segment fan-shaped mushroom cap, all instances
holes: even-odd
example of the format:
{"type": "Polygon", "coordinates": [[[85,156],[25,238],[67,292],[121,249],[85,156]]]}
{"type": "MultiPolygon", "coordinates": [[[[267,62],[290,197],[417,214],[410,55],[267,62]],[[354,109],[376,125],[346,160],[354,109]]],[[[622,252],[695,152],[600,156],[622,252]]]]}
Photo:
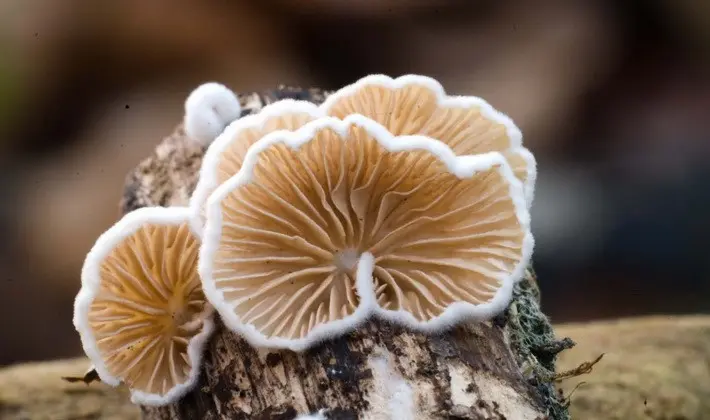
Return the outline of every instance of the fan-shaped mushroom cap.
{"type": "Polygon", "coordinates": [[[423,330],[434,330],[463,318],[487,318],[504,309],[511,297],[513,281],[521,277],[533,247],[523,189],[504,157],[497,152],[458,157],[444,143],[421,136],[393,137],[383,126],[358,114],[343,119],[321,118],[294,132],[271,133],[251,147],[238,174],[218,187],[207,201],[207,222],[198,264],[206,295],[220,313],[226,325],[245,336],[253,345],[303,350],[318,341],[347,331],[374,312],[423,330]]]}
{"type": "Polygon", "coordinates": [[[350,114],[361,114],[381,124],[394,135],[424,135],[446,143],[457,155],[478,154],[497,151],[503,153],[509,161],[515,174],[524,184],[528,205],[532,203],[535,181],[536,163],[532,154],[522,147],[522,134],[510,118],[495,109],[483,99],[471,96],[448,96],[441,85],[435,80],[426,76],[408,75],[394,79],[383,75],[371,75],[337,91],[327,99],[321,107],[325,114],[343,119],[350,114]]]}
{"type": "Polygon", "coordinates": [[[197,185],[190,199],[190,206],[193,215],[191,221],[193,230],[200,236],[205,223],[204,210],[204,205],[208,197],[216,187],[235,175],[240,169],[248,148],[267,134],[279,130],[293,131],[320,116],[321,112],[316,105],[305,101],[283,100],[264,107],[259,113],[247,116],[234,122],[226,128],[210,146],[205,154],[201,168],[197,185]]]}
{"type": "Polygon", "coordinates": [[[122,382],[127,383],[135,403],[159,405],[176,400],[193,386],[199,373],[202,348],[213,328],[212,317],[213,309],[205,300],[197,270],[199,243],[188,227],[189,210],[185,208],[142,208],[128,214],[101,236],[87,256],[82,271],[82,287],[75,300],[74,324],[81,337],[83,348],[93,363],[102,381],[114,386],[122,382]]]}
{"type": "Polygon", "coordinates": [[[192,91],[186,100],[185,107],[184,128],[188,136],[204,145],[209,144],[222,132],[229,123],[239,118],[241,111],[241,105],[234,92],[222,84],[211,82],[201,85],[192,91]]]}

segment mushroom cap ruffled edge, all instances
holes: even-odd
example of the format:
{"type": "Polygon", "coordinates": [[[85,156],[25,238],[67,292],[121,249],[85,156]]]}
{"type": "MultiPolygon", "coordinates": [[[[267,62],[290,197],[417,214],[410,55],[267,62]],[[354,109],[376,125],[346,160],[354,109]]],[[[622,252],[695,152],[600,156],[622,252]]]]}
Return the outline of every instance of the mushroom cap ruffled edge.
{"type": "Polygon", "coordinates": [[[522,133],[509,116],[496,109],[484,99],[476,96],[458,96],[448,95],[442,85],[431,77],[411,74],[394,78],[378,74],[364,77],[355,82],[340,89],[332,94],[319,106],[310,102],[288,99],[281,100],[268,105],[259,112],[233,121],[217,137],[208,148],[203,159],[196,187],[189,201],[189,206],[193,212],[191,227],[200,238],[205,230],[200,215],[200,208],[218,185],[216,172],[220,154],[230,145],[239,131],[260,126],[270,118],[283,113],[307,113],[316,118],[326,117],[330,108],[337,102],[368,85],[379,85],[389,89],[398,89],[412,84],[423,86],[435,93],[438,105],[444,107],[478,107],[485,118],[504,126],[511,141],[511,149],[524,149],[519,151],[528,157],[528,177],[525,185],[526,201],[529,207],[533,200],[536,177],[536,161],[530,152],[522,146],[522,133]]]}
{"type": "MultiPolygon", "coordinates": [[[[100,268],[103,260],[124,240],[146,224],[152,223],[176,225],[188,222],[190,213],[189,208],[177,207],[144,207],[128,213],[101,235],[87,255],[81,273],[81,288],[75,299],[74,308],[73,323],[80,336],[84,352],[92,362],[102,382],[114,387],[123,382],[110,374],[96,345],[96,340],[87,320],[91,305],[99,291],[101,283],[100,268]]],[[[136,404],[163,405],[177,400],[189,391],[197,381],[200,372],[203,349],[214,328],[213,318],[209,316],[203,320],[203,330],[193,337],[188,345],[188,357],[192,363],[188,379],[185,383],[177,385],[164,395],[160,395],[131,390],[131,401],[136,404]]]]}
{"type": "Polygon", "coordinates": [[[208,145],[222,132],[228,124],[239,118],[241,111],[241,105],[239,99],[233,91],[224,85],[214,82],[208,82],[197,87],[189,94],[184,104],[184,126],[187,136],[203,145],[208,145]]]}
{"type": "Polygon", "coordinates": [[[202,279],[204,293],[215,308],[228,328],[240,334],[254,347],[269,348],[285,348],[294,351],[302,351],[316,344],[352,330],[373,315],[425,332],[439,331],[465,320],[488,320],[504,310],[510,302],[514,284],[522,278],[532,255],[534,241],[530,228],[530,216],[525,199],[522,183],[516,178],[503,155],[497,151],[478,155],[458,156],[443,142],[423,136],[393,136],[385,127],[370,119],[358,114],[352,114],[342,120],[331,117],[324,117],[309,123],[293,133],[282,131],[270,133],[255,143],[250,149],[239,172],[217,188],[208,199],[206,207],[207,219],[198,261],[198,270],[202,279]],[[374,258],[372,254],[364,252],[357,263],[356,288],[361,303],[354,313],[342,319],[314,327],[305,338],[293,340],[266,337],[250,325],[243,324],[215,285],[211,275],[213,265],[212,258],[219,246],[222,220],[221,203],[234,189],[249,182],[260,153],[275,144],[283,144],[295,150],[312,139],[318,130],[331,129],[339,134],[341,139],[347,138],[348,128],[353,125],[364,128],[382,147],[391,152],[415,150],[426,150],[434,155],[455,175],[460,178],[470,177],[478,172],[495,167],[508,182],[510,196],[515,208],[516,216],[524,233],[521,258],[511,274],[501,279],[501,285],[491,301],[477,306],[463,301],[452,304],[440,316],[421,323],[406,311],[391,311],[378,307],[374,290],[372,273],[374,258]]]}
{"type": "Polygon", "coordinates": [[[524,189],[525,197],[528,209],[530,209],[534,199],[535,187],[537,180],[537,161],[532,152],[528,149],[521,146],[515,150],[521,154],[528,164],[526,168],[527,170],[527,177],[524,183],[524,189]]]}
{"type": "Polygon", "coordinates": [[[192,212],[190,223],[191,228],[195,234],[201,237],[205,231],[201,217],[201,208],[206,202],[209,196],[219,184],[217,174],[220,155],[236,138],[240,131],[262,127],[270,118],[287,113],[295,114],[302,113],[318,118],[323,116],[322,111],[314,103],[289,99],[284,99],[266,106],[260,112],[232,121],[214,141],[206,151],[200,168],[198,181],[192,195],[190,197],[188,205],[192,212]]]}
{"type": "Polygon", "coordinates": [[[410,74],[394,78],[381,74],[375,74],[364,77],[353,83],[338,90],[326,98],[320,106],[324,114],[337,102],[355,93],[364,87],[370,85],[378,85],[390,89],[399,89],[411,85],[423,86],[435,93],[438,105],[442,107],[451,107],[464,108],[477,107],[481,110],[481,114],[492,121],[502,125],[506,128],[506,132],[511,141],[511,148],[522,147],[522,133],[510,117],[494,108],[491,104],[482,98],[476,96],[460,95],[448,95],[442,85],[432,77],[410,74]]]}
{"type": "Polygon", "coordinates": [[[470,95],[451,95],[447,94],[443,85],[433,78],[426,76],[411,74],[400,76],[395,78],[382,74],[372,74],[364,77],[353,83],[338,90],[326,98],[319,107],[326,116],[330,109],[339,101],[354,94],[365,86],[372,85],[382,86],[387,89],[395,90],[411,85],[423,86],[436,94],[437,106],[444,107],[467,108],[475,107],[479,109],[482,116],[496,123],[504,126],[507,134],[511,141],[511,147],[507,150],[515,150],[524,155],[528,163],[527,172],[528,177],[525,183],[525,192],[527,205],[529,209],[534,198],[534,191],[537,174],[536,161],[530,151],[524,148],[522,132],[509,116],[493,107],[490,103],[481,97],[470,95]]]}

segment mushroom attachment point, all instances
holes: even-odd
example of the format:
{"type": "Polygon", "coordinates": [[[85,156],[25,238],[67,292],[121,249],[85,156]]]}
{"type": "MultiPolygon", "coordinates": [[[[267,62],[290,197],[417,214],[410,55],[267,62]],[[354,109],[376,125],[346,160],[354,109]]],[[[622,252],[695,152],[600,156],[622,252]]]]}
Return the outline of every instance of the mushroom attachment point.
{"type": "Polygon", "coordinates": [[[217,186],[236,174],[241,167],[247,151],[255,142],[271,132],[282,130],[293,131],[320,116],[321,112],[316,105],[305,101],[283,100],[266,106],[257,114],[247,116],[236,121],[227,127],[208,148],[203,159],[197,185],[190,199],[189,205],[192,211],[191,223],[194,232],[201,236],[205,222],[204,206],[207,199],[217,186]]]}
{"type": "Polygon", "coordinates": [[[379,124],[358,114],[344,118],[321,118],[294,132],[274,132],[251,147],[238,174],[218,187],[207,202],[207,218],[199,264],[205,294],[215,306],[227,326],[245,336],[252,345],[302,350],[324,339],[343,334],[374,313],[417,329],[435,331],[464,319],[490,319],[508,305],[514,282],[521,277],[534,247],[522,184],[514,175],[505,157],[498,152],[458,157],[445,143],[423,136],[395,137],[379,124]]]}
{"type": "Polygon", "coordinates": [[[239,118],[241,111],[241,106],[239,100],[233,91],[219,83],[210,82],[199,86],[191,92],[185,102],[184,128],[187,136],[205,146],[211,143],[225,128],[231,122],[239,118]]]}
{"type": "Polygon", "coordinates": [[[353,114],[361,114],[381,124],[396,136],[409,135],[423,135],[444,142],[458,155],[480,154],[490,152],[500,152],[506,157],[516,177],[523,182],[528,207],[532,204],[536,174],[536,162],[533,155],[522,146],[522,133],[509,117],[495,109],[483,99],[473,96],[449,96],[438,82],[430,77],[415,75],[406,75],[395,79],[382,75],[371,75],[339,90],[329,97],[321,106],[324,114],[342,119],[353,114]]]}
{"type": "Polygon", "coordinates": [[[212,307],[205,299],[197,270],[199,242],[190,229],[188,222],[190,211],[186,208],[156,208],[140,208],[128,214],[101,236],[86,257],[82,272],[82,287],[75,300],[74,324],[81,337],[83,347],[103,382],[115,386],[122,382],[131,390],[132,402],[151,405],[163,405],[177,400],[193,386],[198,377],[203,347],[213,328],[212,307]]]}

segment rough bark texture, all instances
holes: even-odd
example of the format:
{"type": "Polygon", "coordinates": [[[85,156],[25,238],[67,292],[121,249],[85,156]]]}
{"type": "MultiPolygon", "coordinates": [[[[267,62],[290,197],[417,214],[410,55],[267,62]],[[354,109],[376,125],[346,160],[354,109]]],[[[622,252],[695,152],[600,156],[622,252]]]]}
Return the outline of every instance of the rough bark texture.
{"type": "MultiPolygon", "coordinates": [[[[591,374],[567,380],[562,384],[566,394],[582,382],[572,396],[570,410],[573,418],[583,420],[659,420],[663,419],[706,420],[710,411],[710,361],[710,316],[683,317],[653,317],[557,326],[557,335],[575,337],[579,344],[573,350],[562,352],[558,365],[560,371],[569,370],[604,353],[604,357],[594,368],[591,374]]],[[[102,384],[69,383],[62,381],[61,376],[81,376],[89,364],[88,358],[26,364],[0,369],[0,418],[10,420],[46,419],[50,420],[137,420],[141,418],[141,409],[131,404],[124,387],[110,388],[102,384]]]]}
{"type": "Polygon", "coordinates": [[[221,329],[210,345],[202,379],[197,389],[179,403],[167,408],[144,408],[147,419],[235,418],[253,419],[294,418],[297,414],[313,412],[326,407],[328,418],[345,419],[373,418],[378,419],[399,418],[390,409],[390,402],[400,404],[403,410],[413,405],[420,419],[449,418],[510,418],[529,419],[542,418],[546,411],[543,402],[521,376],[515,361],[506,344],[502,329],[492,325],[467,325],[436,337],[427,337],[373,320],[347,337],[331,341],[304,353],[256,351],[237,336],[221,329]],[[406,394],[411,386],[411,397],[406,394]]]}
{"type": "MultiPolygon", "coordinates": [[[[288,351],[257,351],[236,335],[228,331],[219,323],[216,334],[208,344],[199,385],[178,403],[159,408],[143,407],[144,419],[291,419],[300,414],[312,413],[324,409],[328,419],[521,419],[566,418],[566,411],[559,402],[551,385],[555,356],[564,346],[554,346],[550,325],[538,309],[534,274],[530,273],[516,290],[515,310],[492,322],[463,325],[434,337],[418,334],[375,320],[370,321],[349,335],[329,341],[301,355],[288,351]],[[519,364],[530,367],[529,375],[523,376],[519,364]]],[[[185,205],[195,185],[204,150],[192,142],[180,128],[157,147],[155,155],[143,162],[128,177],[121,207],[124,213],[143,206],[185,205]]],[[[284,97],[295,97],[320,103],[327,94],[317,90],[303,90],[282,88],[268,93],[243,95],[242,101],[247,113],[257,111],[265,104],[284,97]]]]}

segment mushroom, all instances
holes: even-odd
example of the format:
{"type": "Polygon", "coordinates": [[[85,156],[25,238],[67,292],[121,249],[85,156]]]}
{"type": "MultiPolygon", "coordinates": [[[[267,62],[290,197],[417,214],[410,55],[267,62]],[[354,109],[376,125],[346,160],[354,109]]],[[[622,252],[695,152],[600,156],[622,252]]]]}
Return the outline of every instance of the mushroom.
{"type": "Polygon", "coordinates": [[[426,76],[408,75],[395,79],[382,75],[370,75],[333,93],[318,107],[306,101],[283,100],[265,107],[260,113],[235,121],[214,141],[205,154],[197,186],[190,200],[190,206],[193,211],[192,225],[195,232],[201,236],[205,222],[204,205],[212,190],[238,172],[248,147],[261,137],[273,131],[282,129],[292,131],[319,117],[331,116],[343,119],[351,114],[361,114],[383,125],[394,135],[424,135],[444,142],[460,155],[475,154],[497,151],[503,153],[511,165],[516,176],[523,182],[528,208],[532,204],[536,177],[536,162],[534,157],[522,144],[522,135],[511,119],[496,110],[483,99],[471,96],[448,96],[441,85],[435,80],[426,76]]]}
{"type": "Polygon", "coordinates": [[[177,400],[195,384],[198,376],[203,347],[213,328],[212,307],[206,302],[197,270],[199,242],[189,228],[189,209],[175,208],[142,208],[127,214],[112,227],[100,236],[86,258],[82,271],[82,286],[75,300],[74,325],[80,335],[83,347],[103,382],[116,386],[122,381],[131,389],[132,402],[153,405],[166,404],[177,400]]]}
{"type": "Polygon", "coordinates": [[[441,85],[435,80],[426,76],[408,75],[394,79],[383,75],[371,75],[337,91],[326,99],[321,108],[325,114],[342,119],[351,114],[361,114],[383,125],[394,135],[424,135],[444,142],[458,155],[478,154],[496,151],[501,152],[508,160],[516,176],[523,182],[528,206],[532,204],[536,174],[536,162],[532,154],[522,146],[522,134],[510,118],[495,109],[483,99],[472,96],[448,96],[441,85]]]}
{"type": "Polygon", "coordinates": [[[185,102],[184,128],[187,136],[205,146],[211,143],[225,128],[231,122],[239,118],[241,111],[241,105],[235,93],[222,84],[212,82],[201,85],[192,91],[185,102]]]}
{"type": "Polygon", "coordinates": [[[496,151],[477,155],[458,156],[445,143],[423,136],[393,136],[385,127],[361,115],[351,115],[342,120],[330,117],[320,118],[293,132],[274,132],[255,143],[247,153],[239,173],[216,188],[206,204],[207,218],[198,265],[205,293],[229,328],[243,335],[253,346],[286,348],[301,352],[319,341],[347,332],[374,313],[420,330],[437,330],[463,319],[488,319],[504,309],[510,300],[514,282],[521,277],[531,255],[533,243],[522,183],[515,177],[506,158],[496,151]]]}
{"type": "Polygon", "coordinates": [[[317,106],[309,102],[292,100],[286,100],[276,102],[265,107],[259,113],[247,116],[236,121],[227,127],[208,148],[204,156],[197,184],[188,204],[194,213],[191,220],[193,231],[201,235],[205,223],[204,210],[204,205],[207,199],[214,189],[239,171],[248,148],[258,140],[267,134],[279,130],[295,130],[320,116],[320,111],[317,106]]]}

